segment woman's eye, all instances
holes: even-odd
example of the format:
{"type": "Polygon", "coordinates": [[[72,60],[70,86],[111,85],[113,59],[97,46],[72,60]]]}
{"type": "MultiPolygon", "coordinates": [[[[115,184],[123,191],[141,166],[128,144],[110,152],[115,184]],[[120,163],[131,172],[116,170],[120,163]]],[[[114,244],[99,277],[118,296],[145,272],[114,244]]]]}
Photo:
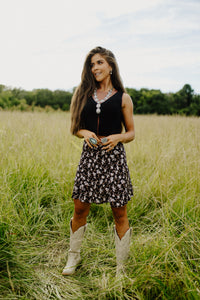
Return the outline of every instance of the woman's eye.
{"type": "MultiPolygon", "coordinates": [[[[99,65],[103,64],[103,61],[98,61],[95,63],[99,65]]],[[[89,67],[93,68],[95,64],[93,63],[89,65],[91,66],[89,67]]]]}

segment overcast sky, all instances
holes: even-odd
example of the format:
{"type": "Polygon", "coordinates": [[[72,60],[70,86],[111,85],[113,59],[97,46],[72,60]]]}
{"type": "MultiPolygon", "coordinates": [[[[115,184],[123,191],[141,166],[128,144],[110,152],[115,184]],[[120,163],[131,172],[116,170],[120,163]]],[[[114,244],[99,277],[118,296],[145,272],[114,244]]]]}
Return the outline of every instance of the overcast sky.
{"type": "Polygon", "coordinates": [[[47,88],[53,90],[58,89],[69,90],[80,83],[80,78],[84,61],[87,54],[91,49],[97,46],[103,46],[114,52],[118,62],[122,79],[125,87],[159,89],[163,92],[175,92],[181,89],[185,83],[189,83],[196,93],[200,93],[200,0],[103,0],[99,1],[89,0],[0,0],[0,84],[30,90],[37,88],[47,88]]]}

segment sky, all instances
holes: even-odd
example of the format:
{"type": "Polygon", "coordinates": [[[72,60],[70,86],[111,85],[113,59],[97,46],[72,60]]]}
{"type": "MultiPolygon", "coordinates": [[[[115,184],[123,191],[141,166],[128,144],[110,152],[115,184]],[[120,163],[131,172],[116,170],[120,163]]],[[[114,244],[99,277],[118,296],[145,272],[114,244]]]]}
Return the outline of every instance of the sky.
{"type": "Polygon", "coordinates": [[[85,58],[89,51],[98,45],[111,50],[115,54],[124,86],[137,89],[143,88],[154,89],[159,89],[163,92],[178,92],[186,83],[191,85],[195,93],[200,93],[200,0],[103,0],[99,1],[81,0],[0,0],[1,15],[0,20],[0,83],[10,87],[15,87],[27,90],[31,90],[39,88],[70,90],[80,83],[82,70],[85,58]]]}

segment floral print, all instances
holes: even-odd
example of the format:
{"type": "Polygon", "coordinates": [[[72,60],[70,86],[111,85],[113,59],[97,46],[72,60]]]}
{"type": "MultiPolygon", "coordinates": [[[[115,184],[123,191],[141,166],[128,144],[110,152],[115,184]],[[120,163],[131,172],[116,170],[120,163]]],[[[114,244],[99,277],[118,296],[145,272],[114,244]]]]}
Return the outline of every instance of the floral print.
{"type": "Polygon", "coordinates": [[[123,144],[119,143],[109,152],[103,151],[101,144],[96,148],[90,148],[84,140],[83,149],[79,164],[77,169],[73,191],[72,196],[73,199],[78,199],[82,202],[93,203],[100,204],[109,202],[112,207],[121,207],[127,204],[133,194],[133,190],[128,167],[126,159],[126,155],[123,144]]]}

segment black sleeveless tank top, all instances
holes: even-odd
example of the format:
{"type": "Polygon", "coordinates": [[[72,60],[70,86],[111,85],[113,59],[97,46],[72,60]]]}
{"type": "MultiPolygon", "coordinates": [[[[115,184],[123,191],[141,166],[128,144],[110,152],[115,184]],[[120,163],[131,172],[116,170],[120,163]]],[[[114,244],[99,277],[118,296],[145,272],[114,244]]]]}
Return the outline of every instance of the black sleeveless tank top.
{"type": "Polygon", "coordinates": [[[86,104],[83,109],[81,117],[81,128],[89,130],[100,136],[108,136],[108,135],[121,133],[122,131],[123,116],[121,106],[122,108],[122,98],[123,92],[117,90],[117,92],[101,104],[101,110],[100,114],[96,114],[96,103],[92,96],[88,99],[86,104]]]}

